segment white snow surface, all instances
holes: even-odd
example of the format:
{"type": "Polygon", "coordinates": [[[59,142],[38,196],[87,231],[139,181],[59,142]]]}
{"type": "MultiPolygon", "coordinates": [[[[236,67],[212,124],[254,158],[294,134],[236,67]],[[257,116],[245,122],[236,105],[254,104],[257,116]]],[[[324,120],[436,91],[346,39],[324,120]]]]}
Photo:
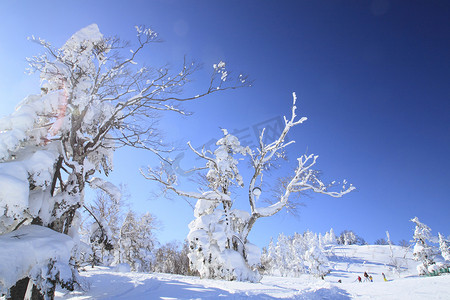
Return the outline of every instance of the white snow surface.
{"type": "MultiPolygon", "coordinates": [[[[113,268],[101,267],[89,268],[80,274],[90,282],[91,287],[89,291],[65,292],[61,291],[57,292],[56,299],[449,299],[450,291],[450,275],[443,275],[435,277],[418,277],[415,268],[418,263],[412,260],[412,254],[410,250],[406,256],[404,270],[399,274],[393,274],[389,265],[389,246],[377,246],[373,245],[361,246],[336,246],[329,260],[333,263],[333,271],[322,280],[306,274],[297,278],[264,276],[260,283],[255,283],[202,279],[194,277],[157,273],[149,274],[130,272],[117,272],[113,268]],[[362,277],[366,271],[374,278],[373,282],[355,282],[358,275],[362,277]],[[385,273],[389,282],[384,282],[381,273],[385,273]],[[343,283],[338,283],[339,278],[343,283]]],[[[403,259],[405,251],[401,247],[395,246],[394,252],[397,257],[403,259]]]]}
{"type": "Polygon", "coordinates": [[[6,292],[7,289],[14,285],[16,281],[28,276],[33,267],[47,263],[49,259],[55,259],[59,262],[68,264],[74,243],[70,237],[42,226],[32,225],[28,225],[6,234],[0,236],[0,294],[6,292]]]}

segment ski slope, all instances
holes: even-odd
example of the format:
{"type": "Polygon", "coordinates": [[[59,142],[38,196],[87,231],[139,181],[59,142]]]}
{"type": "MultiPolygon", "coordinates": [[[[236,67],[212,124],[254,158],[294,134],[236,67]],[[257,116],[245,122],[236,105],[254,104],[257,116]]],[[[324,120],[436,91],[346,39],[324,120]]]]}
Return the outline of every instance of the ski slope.
{"type": "Polygon", "coordinates": [[[194,277],[166,274],[148,274],[129,272],[116,272],[113,268],[101,267],[89,268],[80,274],[91,288],[84,292],[57,292],[56,299],[450,299],[450,276],[446,275],[434,277],[416,277],[416,270],[417,262],[413,261],[411,252],[397,246],[393,248],[394,258],[398,259],[401,268],[400,272],[395,271],[390,264],[391,260],[389,246],[370,245],[362,246],[355,246],[339,246],[330,251],[330,259],[333,265],[333,271],[323,280],[306,275],[296,278],[265,276],[260,283],[232,282],[217,280],[201,279],[194,277]],[[358,275],[362,277],[364,272],[368,272],[374,278],[373,282],[366,282],[358,283],[356,279],[358,275]],[[381,273],[385,273],[389,282],[384,282],[381,273]],[[338,283],[339,278],[343,283],[338,283]]]}

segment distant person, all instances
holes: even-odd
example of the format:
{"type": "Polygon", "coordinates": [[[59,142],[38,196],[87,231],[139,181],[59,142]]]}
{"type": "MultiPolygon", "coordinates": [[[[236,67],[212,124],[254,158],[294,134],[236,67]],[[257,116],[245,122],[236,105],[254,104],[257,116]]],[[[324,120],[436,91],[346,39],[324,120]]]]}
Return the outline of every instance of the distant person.
{"type": "Polygon", "coordinates": [[[370,282],[373,282],[373,278],[370,274],[369,278],[370,282]]]}
{"type": "Polygon", "coordinates": [[[388,280],[387,281],[386,277],[384,273],[382,273],[383,278],[386,283],[388,280]]]}
{"type": "Polygon", "coordinates": [[[365,277],[364,281],[368,281],[369,280],[369,276],[367,272],[364,272],[364,277],[365,277]]]}
{"type": "Polygon", "coordinates": [[[362,280],[361,282],[361,277],[359,275],[357,279],[361,284],[362,280]]]}
{"type": "Polygon", "coordinates": [[[342,280],[340,279],[339,278],[338,283],[342,283],[342,280]]]}

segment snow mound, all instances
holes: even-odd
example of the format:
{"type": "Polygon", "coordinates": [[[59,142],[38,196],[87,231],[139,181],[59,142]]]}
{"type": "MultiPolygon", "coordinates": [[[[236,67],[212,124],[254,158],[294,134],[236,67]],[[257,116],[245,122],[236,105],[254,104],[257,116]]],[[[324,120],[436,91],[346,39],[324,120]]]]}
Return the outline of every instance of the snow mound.
{"type": "Polygon", "coordinates": [[[131,268],[129,264],[125,263],[122,263],[117,265],[112,269],[116,272],[124,273],[129,272],[131,272],[131,268]]]}
{"type": "Polygon", "coordinates": [[[68,236],[54,231],[46,227],[34,225],[28,225],[20,228],[14,231],[0,236],[0,294],[4,293],[19,280],[30,275],[34,266],[46,265],[51,258],[60,263],[68,265],[74,243],[72,239],[68,236]]]}

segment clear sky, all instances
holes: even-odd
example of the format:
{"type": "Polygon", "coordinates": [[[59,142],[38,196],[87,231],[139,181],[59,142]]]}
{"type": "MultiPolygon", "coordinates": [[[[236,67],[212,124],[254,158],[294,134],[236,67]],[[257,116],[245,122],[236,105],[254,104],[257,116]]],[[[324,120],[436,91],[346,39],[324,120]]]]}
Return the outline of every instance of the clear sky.
{"type": "MultiPolygon", "coordinates": [[[[189,139],[197,147],[221,136],[220,128],[240,131],[239,137],[245,137],[247,144],[257,141],[253,129],[264,125],[275,126],[282,116],[290,114],[291,94],[294,90],[299,98],[299,115],[308,116],[308,121],[291,131],[290,138],[298,142],[289,148],[290,167],[286,165],[274,174],[289,175],[296,163],[296,157],[306,152],[320,154],[318,168],[323,171],[325,180],[346,179],[356,186],[357,190],[341,199],[312,195],[303,199],[305,205],[297,218],[282,211],[277,216],[257,222],[249,239],[261,246],[266,245],[271,237],[281,232],[290,234],[308,229],[322,233],[333,227],[337,233],[345,229],[351,229],[371,243],[389,231],[394,241],[412,238],[413,224],[408,220],[416,216],[430,226],[435,234],[439,231],[449,236],[450,185],[450,1],[391,1],[387,0],[359,1],[174,1],[7,1],[0,1],[0,116],[9,114],[17,103],[28,94],[39,91],[38,77],[24,75],[26,57],[41,53],[41,49],[26,39],[32,35],[42,37],[59,47],[76,31],[95,22],[104,35],[115,35],[133,41],[135,24],[146,24],[158,32],[165,42],[154,46],[137,61],[161,65],[171,63],[176,66],[185,54],[206,65],[193,87],[198,89],[213,63],[224,60],[230,70],[247,73],[255,82],[253,87],[219,94],[186,106],[196,114],[188,118],[171,115],[164,118],[161,125],[167,140],[184,145],[189,139]]],[[[163,200],[152,195],[157,186],[139,176],[138,167],[156,163],[151,154],[122,148],[117,154],[111,182],[128,184],[133,208],[140,212],[149,211],[158,217],[164,226],[158,235],[161,242],[184,239],[188,232],[187,224],[193,219],[192,209],[182,200],[163,200]]],[[[189,168],[191,161],[187,152],[180,162],[182,168],[189,168]]],[[[247,207],[245,197],[236,197],[238,207],[247,207]]],[[[263,196],[269,194],[263,186],[263,196]]]]}

